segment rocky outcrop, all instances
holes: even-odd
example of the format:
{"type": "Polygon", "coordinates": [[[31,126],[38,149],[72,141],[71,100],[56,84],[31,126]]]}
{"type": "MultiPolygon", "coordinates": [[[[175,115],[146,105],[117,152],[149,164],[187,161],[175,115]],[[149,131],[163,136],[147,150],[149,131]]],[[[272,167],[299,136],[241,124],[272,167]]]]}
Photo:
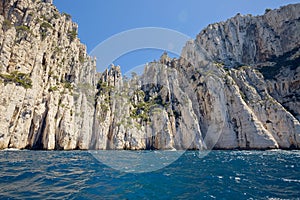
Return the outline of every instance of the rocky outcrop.
{"type": "Polygon", "coordinates": [[[279,56],[292,50],[299,47],[300,43],[299,33],[300,19],[300,4],[285,6],[277,10],[266,11],[265,15],[253,17],[252,15],[246,15],[246,16],[239,14],[225,22],[211,24],[198,35],[195,41],[196,45],[201,47],[208,52],[212,59],[230,66],[243,65],[253,65],[267,61],[275,56],[279,56]]]}
{"type": "Polygon", "coordinates": [[[113,66],[101,73],[95,73],[96,61],[87,56],[85,46],[81,44],[77,36],[77,25],[72,22],[69,14],[60,14],[50,1],[17,0],[2,0],[0,6],[0,148],[57,149],[176,149],[245,149],[300,148],[299,98],[300,78],[299,56],[300,4],[290,5],[277,10],[269,11],[264,15],[255,17],[238,15],[225,22],[210,25],[200,33],[194,41],[189,41],[183,49],[181,58],[171,59],[164,53],[159,62],[152,62],[145,66],[144,73],[140,76],[133,74],[131,78],[122,77],[120,66],[113,66]]]}
{"type": "Polygon", "coordinates": [[[54,6],[48,1],[20,0],[22,1],[4,0],[0,2],[0,70],[1,74],[0,93],[0,148],[61,149],[87,148],[89,137],[92,133],[94,105],[93,101],[95,90],[95,61],[87,56],[85,46],[82,45],[77,37],[77,25],[73,23],[67,14],[60,14],[54,6]]]}
{"type": "MultiPolygon", "coordinates": [[[[299,81],[299,52],[300,4],[296,4],[283,7],[277,10],[270,11],[262,16],[252,17],[251,15],[243,16],[239,14],[225,22],[210,25],[199,34],[195,41],[189,41],[183,51],[183,56],[191,63],[198,67],[202,74],[209,73],[213,74],[216,82],[219,79],[223,86],[218,89],[226,97],[225,101],[227,106],[223,110],[229,118],[225,120],[225,127],[229,127],[228,131],[224,130],[215,148],[225,149],[230,148],[262,149],[269,148],[299,148],[300,129],[299,128],[299,90],[300,86],[299,81]],[[224,87],[225,91],[220,88],[224,87]]],[[[207,123],[210,124],[214,121],[208,120],[207,123]]]]}
{"type": "Polygon", "coordinates": [[[144,69],[145,71],[142,77],[135,76],[128,80],[122,79],[120,68],[113,65],[110,70],[103,73],[98,84],[98,92],[96,109],[95,128],[92,144],[92,147],[98,149],[183,149],[192,148],[194,149],[205,148],[202,138],[201,132],[197,117],[194,112],[192,107],[192,103],[185,91],[181,85],[185,84],[185,80],[181,78],[176,69],[169,69],[166,65],[159,63],[152,63],[144,69]]]}

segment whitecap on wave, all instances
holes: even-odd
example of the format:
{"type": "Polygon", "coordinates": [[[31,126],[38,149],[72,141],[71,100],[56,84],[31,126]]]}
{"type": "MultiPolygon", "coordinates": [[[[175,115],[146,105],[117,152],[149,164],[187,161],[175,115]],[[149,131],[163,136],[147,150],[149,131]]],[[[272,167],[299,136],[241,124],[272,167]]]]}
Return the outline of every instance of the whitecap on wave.
{"type": "Polygon", "coordinates": [[[295,179],[291,179],[283,178],[281,179],[285,182],[295,182],[300,183],[300,180],[295,179]]]}
{"type": "Polygon", "coordinates": [[[14,148],[8,148],[1,150],[2,151],[22,151],[22,150],[14,148]]]}

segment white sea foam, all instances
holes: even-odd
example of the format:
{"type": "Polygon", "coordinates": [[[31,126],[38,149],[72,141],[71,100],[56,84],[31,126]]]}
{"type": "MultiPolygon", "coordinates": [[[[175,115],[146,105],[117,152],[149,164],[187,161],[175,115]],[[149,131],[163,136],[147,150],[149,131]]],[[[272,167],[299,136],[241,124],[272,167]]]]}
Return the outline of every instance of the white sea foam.
{"type": "Polygon", "coordinates": [[[295,182],[300,183],[300,180],[295,179],[291,179],[283,178],[281,179],[285,182],[295,182]]]}

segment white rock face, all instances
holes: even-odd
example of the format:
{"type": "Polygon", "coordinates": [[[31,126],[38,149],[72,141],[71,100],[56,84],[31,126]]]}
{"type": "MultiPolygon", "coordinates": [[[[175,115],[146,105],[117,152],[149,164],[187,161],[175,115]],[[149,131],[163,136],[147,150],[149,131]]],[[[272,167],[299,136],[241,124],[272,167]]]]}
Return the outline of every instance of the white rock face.
{"type": "MultiPolygon", "coordinates": [[[[286,6],[280,9],[271,11],[263,16],[254,17],[250,15],[244,16],[239,15],[225,22],[210,25],[198,35],[195,41],[187,43],[182,56],[188,59],[200,73],[215,80],[213,86],[217,87],[219,93],[217,99],[223,99],[219,102],[212,102],[211,95],[213,88],[202,89],[199,96],[205,101],[203,113],[204,123],[200,124],[206,128],[212,124],[218,124],[206,116],[214,111],[208,107],[222,106],[222,102],[226,102],[226,106],[219,109],[222,114],[213,114],[213,116],[226,116],[225,124],[218,127],[223,127],[223,131],[215,148],[227,149],[236,148],[255,149],[278,148],[299,148],[299,93],[300,86],[299,67],[299,58],[300,4],[286,6]],[[216,66],[203,62],[204,56],[216,66]],[[252,67],[238,67],[242,65],[252,65],[252,67]],[[234,67],[239,69],[227,69],[234,67]],[[217,82],[222,84],[217,86],[217,82]]],[[[210,82],[204,81],[207,87],[210,82]]]]}
{"type": "Polygon", "coordinates": [[[181,78],[176,69],[172,69],[161,63],[153,63],[146,68],[143,76],[139,77],[133,77],[133,79],[127,81],[122,79],[119,67],[113,66],[110,70],[103,73],[99,83],[100,87],[100,93],[97,100],[95,131],[92,140],[93,148],[100,149],[185,149],[192,148],[194,149],[205,148],[202,138],[201,132],[197,117],[192,106],[192,102],[186,92],[187,89],[182,86],[187,83],[181,78]]]}
{"type": "Polygon", "coordinates": [[[300,4],[287,6],[256,17],[239,15],[225,22],[210,25],[198,35],[195,41],[188,41],[182,52],[182,58],[170,60],[165,53],[159,62],[153,62],[146,66],[143,75],[127,79],[122,76],[120,67],[114,66],[100,74],[96,74],[96,62],[87,55],[85,46],[81,44],[77,36],[77,27],[66,14],[61,15],[52,4],[51,0],[36,1],[28,0],[11,0],[0,2],[0,148],[56,149],[60,150],[77,149],[128,149],[132,150],[149,149],[245,149],[300,148],[300,66],[300,42],[299,38],[300,24],[300,4]]]}
{"type": "Polygon", "coordinates": [[[300,4],[295,4],[280,8],[280,9],[267,12],[265,15],[256,17],[249,15],[246,16],[239,14],[227,21],[210,25],[198,35],[195,41],[195,45],[198,46],[207,51],[213,60],[222,62],[228,65],[251,65],[266,61],[273,56],[278,56],[299,47],[300,35],[299,37],[300,23],[299,19],[300,15],[300,4]]]}
{"type": "Polygon", "coordinates": [[[89,136],[92,132],[94,105],[87,100],[89,95],[85,87],[89,87],[91,95],[95,95],[95,62],[87,56],[85,48],[76,37],[77,25],[71,22],[68,16],[61,15],[52,4],[52,1],[35,1],[27,0],[15,1],[4,1],[0,3],[1,12],[0,19],[0,41],[1,45],[0,54],[0,70],[2,79],[0,85],[1,94],[0,99],[0,148],[8,148],[55,149],[63,149],[88,148],[89,136]],[[26,74],[32,82],[28,88],[15,78],[8,80],[16,70],[20,77],[22,73],[26,74]]]}

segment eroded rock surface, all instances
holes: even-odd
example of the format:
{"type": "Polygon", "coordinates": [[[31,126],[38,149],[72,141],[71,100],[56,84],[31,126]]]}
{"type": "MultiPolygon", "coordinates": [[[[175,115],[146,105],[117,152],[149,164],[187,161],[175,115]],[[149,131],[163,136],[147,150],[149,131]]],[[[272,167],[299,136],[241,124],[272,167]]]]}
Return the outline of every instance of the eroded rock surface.
{"type": "Polygon", "coordinates": [[[1,0],[0,6],[0,149],[8,148],[29,149],[164,149],[247,149],[300,148],[300,90],[300,49],[300,4],[290,5],[266,13],[262,16],[238,15],[224,22],[210,25],[200,33],[194,41],[188,41],[182,52],[181,58],[173,59],[164,54],[160,61],[147,64],[141,77],[133,74],[131,78],[122,77],[120,66],[112,66],[104,72],[96,73],[96,61],[87,55],[85,46],[81,44],[77,36],[77,26],[68,14],[60,14],[51,1],[17,0],[1,0]]]}

